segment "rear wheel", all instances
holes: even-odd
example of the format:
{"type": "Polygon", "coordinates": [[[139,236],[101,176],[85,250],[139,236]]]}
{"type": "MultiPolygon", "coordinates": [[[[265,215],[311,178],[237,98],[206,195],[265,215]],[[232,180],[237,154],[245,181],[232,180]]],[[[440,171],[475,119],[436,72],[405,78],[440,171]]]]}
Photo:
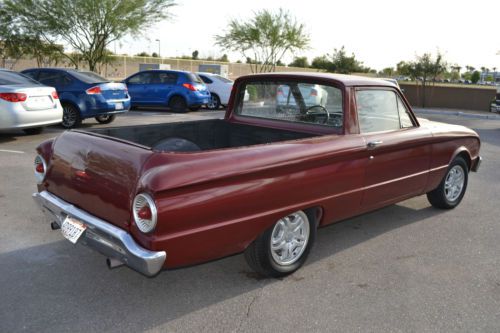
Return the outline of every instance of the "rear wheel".
{"type": "Polygon", "coordinates": [[[102,124],[108,124],[114,121],[116,117],[116,115],[102,115],[95,117],[96,121],[102,124]]]}
{"type": "Polygon", "coordinates": [[[466,191],[468,180],[468,165],[462,157],[456,157],[450,165],[445,176],[437,188],[427,194],[428,201],[436,208],[447,209],[453,209],[460,203],[466,191]]]}
{"type": "Polygon", "coordinates": [[[79,111],[76,107],[71,104],[64,103],[62,106],[63,106],[63,116],[62,123],[61,123],[63,127],[68,129],[77,127],[81,125],[82,119],[79,111]]]}
{"type": "Polygon", "coordinates": [[[306,260],[315,239],[316,233],[316,226],[312,218],[302,211],[297,211],[280,219],[253,242],[245,251],[245,258],[250,267],[260,274],[271,277],[281,277],[292,273],[301,267],[306,260]]]}
{"type": "Polygon", "coordinates": [[[22,130],[28,135],[34,135],[42,133],[44,128],[42,127],[38,127],[34,128],[27,128],[22,130]]]}
{"type": "Polygon", "coordinates": [[[169,108],[173,111],[179,113],[181,113],[186,112],[187,104],[183,97],[177,96],[173,96],[169,102],[169,108]]]}
{"type": "Polygon", "coordinates": [[[210,98],[208,103],[207,104],[207,108],[211,110],[217,110],[219,109],[221,104],[220,103],[220,99],[217,95],[213,94],[212,94],[210,98]]]}

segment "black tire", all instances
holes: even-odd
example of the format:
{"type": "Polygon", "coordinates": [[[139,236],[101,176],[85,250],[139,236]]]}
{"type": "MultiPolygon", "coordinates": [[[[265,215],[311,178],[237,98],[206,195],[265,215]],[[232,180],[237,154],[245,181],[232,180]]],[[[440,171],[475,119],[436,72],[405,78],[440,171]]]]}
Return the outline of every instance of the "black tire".
{"type": "MultiPolygon", "coordinates": [[[[273,255],[271,247],[271,240],[276,227],[283,219],[279,220],[272,226],[256,239],[253,243],[249,245],[245,251],[245,258],[249,266],[258,273],[264,276],[277,278],[286,276],[298,270],[305,262],[315,240],[317,228],[315,218],[302,211],[298,211],[285,217],[286,218],[298,213],[306,217],[305,223],[307,223],[309,227],[309,234],[306,242],[305,243],[305,247],[292,263],[288,264],[282,264],[276,261],[273,255]]],[[[294,253],[295,249],[291,252],[294,253]]]]}
{"type": "Polygon", "coordinates": [[[179,96],[175,96],[171,98],[168,105],[169,107],[173,112],[182,113],[186,112],[187,106],[187,104],[184,98],[179,96]]]}
{"type": "Polygon", "coordinates": [[[221,105],[220,98],[215,94],[211,94],[211,96],[209,101],[207,104],[207,108],[210,110],[217,110],[219,109],[221,105]]]}
{"type": "Polygon", "coordinates": [[[102,124],[108,124],[114,121],[116,117],[116,115],[114,114],[110,115],[102,115],[95,117],[96,121],[102,124]]]}
{"type": "Polygon", "coordinates": [[[29,128],[23,129],[24,133],[28,135],[32,135],[41,134],[43,132],[44,128],[45,127],[37,127],[33,128],[29,128]]]}
{"type": "Polygon", "coordinates": [[[453,209],[460,203],[466,191],[468,180],[468,166],[465,160],[461,157],[456,157],[450,164],[445,175],[437,188],[432,191],[427,193],[427,197],[432,206],[442,209],[453,209]],[[454,172],[451,170],[461,170],[463,177],[463,184],[459,193],[452,195],[455,188],[447,188],[448,185],[452,183],[452,179],[454,172]]]}
{"type": "Polygon", "coordinates": [[[192,106],[188,108],[192,111],[197,111],[202,107],[199,105],[195,105],[197,106],[192,106]]]}
{"type": "Polygon", "coordinates": [[[82,119],[79,111],[76,107],[71,104],[64,103],[62,106],[63,108],[63,117],[61,125],[65,128],[68,129],[78,127],[82,124],[82,119]]]}

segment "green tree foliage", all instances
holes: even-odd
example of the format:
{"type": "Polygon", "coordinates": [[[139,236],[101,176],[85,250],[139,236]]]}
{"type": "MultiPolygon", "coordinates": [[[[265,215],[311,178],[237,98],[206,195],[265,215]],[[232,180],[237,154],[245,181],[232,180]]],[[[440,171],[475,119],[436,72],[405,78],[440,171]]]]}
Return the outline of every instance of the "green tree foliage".
{"type": "Polygon", "coordinates": [[[304,25],[299,23],[286,11],[280,9],[276,14],[268,10],[263,10],[256,12],[253,18],[245,22],[235,19],[230,20],[227,31],[222,35],[215,36],[216,44],[226,50],[238,52],[247,59],[247,63],[253,64],[251,65],[252,72],[267,72],[274,71],[278,61],[282,59],[287,53],[291,53],[305,49],[309,44],[309,37],[305,32],[304,25]]]}
{"type": "Polygon", "coordinates": [[[136,56],[143,57],[150,57],[152,56],[148,53],[144,51],[142,52],[141,52],[137,54],[136,55],[136,56]]]}
{"type": "MultiPolygon", "coordinates": [[[[106,48],[113,42],[122,38],[127,35],[137,35],[146,28],[159,21],[170,17],[169,9],[176,4],[171,0],[2,0],[0,4],[0,25],[6,26],[16,30],[20,36],[38,37],[46,43],[53,45],[64,42],[77,52],[88,65],[90,70],[96,70],[98,65],[106,62],[107,53],[106,48]]],[[[79,64],[77,59],[66,53],[60,52],[63,56],[67,57],[77,68],[79,64]]]]}
{"type": "MultiPolygon", "coordinates": [[[[471,80],[473,84],[475,84],[479,81],[480,77],[480,73],[478,71],[474,71],[471,76],[470,80],[471,80]]],[[[491,79],[492,81],[492,76],[491,79]]]]}
{"type": "Polygon", "coordinates": [[[385,68],[379,72],[379,75],[387,77],[392,77],[395,73],[395,72],[393,67],[388,67],[386,68],[385,68]]]}
{"type": "Polygon", "coordinates": [[[192,52],[192,58],[193,60],[197,60],[199,56],[199,52],[200,51],[196,50],[192,52]]]}
{"type": "Polygon", "coordinates": [[[220,58],[217,59],[217,61],[224,62],[229,62],[228,56],[227,54],[223,54],[220,58]]]}
{"type": "Polygon", "coordinates": [[[307,57],[305,56],[301,57],[295,57],[294,60],[287,66],[293,67],[308,68],[310,65],[307,57]]]}
{"type": "Polygon", "coordinates": [[[334,53],[314,58],[311,67],[327,71],[328,72],[347,74],[355,72],[369,72],[371,68],[364,67],[362,62],[357,60],[353,52],[349,57],[346,53],[344,46],[340,49],[334,49],[334,53]]]}

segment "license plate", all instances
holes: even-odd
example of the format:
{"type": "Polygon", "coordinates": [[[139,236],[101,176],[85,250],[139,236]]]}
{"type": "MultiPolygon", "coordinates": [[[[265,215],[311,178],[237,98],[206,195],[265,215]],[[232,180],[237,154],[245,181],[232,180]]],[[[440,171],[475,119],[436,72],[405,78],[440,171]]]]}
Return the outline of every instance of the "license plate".
{"type": "Polygon", "coordinates": [[[123,103],[116,103],[115,106],[115,110],[122,110],[124,108],[123,103]]]}
{"type": "Polygon", "coordinates": [[[78,240],[86,229],[87,227],[81,222],[74,218],[67,216],[64,221],[61,227],[61,231],[63,236],[67,239],[74,244],[76,244],[78,240]]]}

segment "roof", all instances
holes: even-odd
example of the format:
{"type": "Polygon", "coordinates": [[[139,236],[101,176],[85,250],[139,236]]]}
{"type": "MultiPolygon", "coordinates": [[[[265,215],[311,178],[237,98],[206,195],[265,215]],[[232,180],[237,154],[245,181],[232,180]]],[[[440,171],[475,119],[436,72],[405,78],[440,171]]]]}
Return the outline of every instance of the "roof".
{"type": "Polygon", "coordinates": [[[381,79],[352,75],[338,74],[315,72],[274,72],[272,73],[266,73],[252,74],[244,77],[256,77],[256,78],[260,76],[281,78],[285,76],[288,76],[296,78],[314,78],[332,80],[339,82],[346,86],[381,86],[394,87],[395,85],[391,82],[381,79]]]}

